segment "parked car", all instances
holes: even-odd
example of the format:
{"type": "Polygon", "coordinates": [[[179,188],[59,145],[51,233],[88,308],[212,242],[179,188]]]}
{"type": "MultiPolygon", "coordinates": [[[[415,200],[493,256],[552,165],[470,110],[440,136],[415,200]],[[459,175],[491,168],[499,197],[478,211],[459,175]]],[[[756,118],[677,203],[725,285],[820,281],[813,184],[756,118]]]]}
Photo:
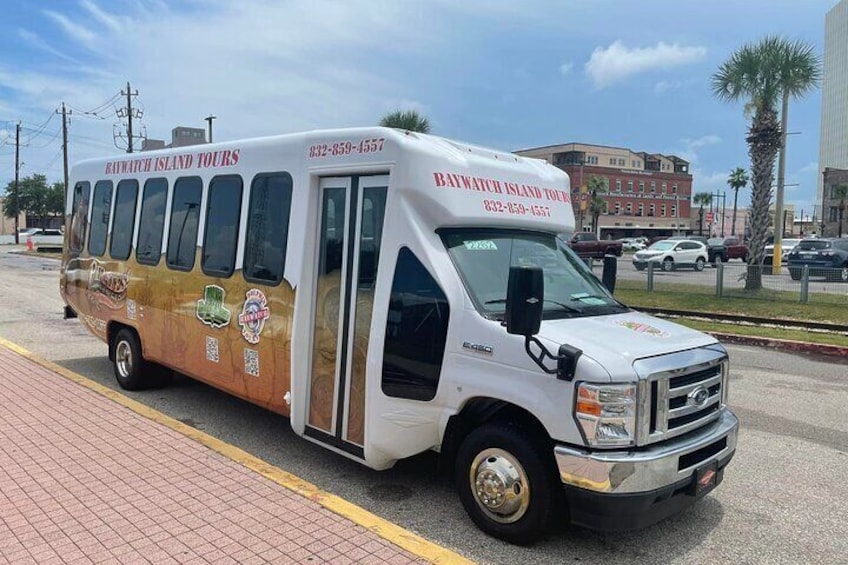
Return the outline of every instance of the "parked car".
{"type": "Polygon", "coordinates": [[[711,263],[722,262],[726,262],[731,259],[740,259],[744,262],[747,261],[748,251],[748,247],[736,236],[712,238],[707,240],[707,244],[712,256],[711,263]]]}
{"type": "Polygon", "coordinates": [[[790,274],[793,280],[799,280],[803,277],[803,266],[809,266],[810,276],[823,276],[830,281],[848,282],[848,239],[824,238],[803,239],[796,245],[788,255],[788,262],[790,274]]]}
{"type": "Polygon", "coordinates": [[[666,239],[672,241],[680,241],[684,240],[697,241],[703,243],[707,250],[708,256],[708,262],[713,265],[715,264],[716,256],[724,253],[724,249],[723,245],[715,244],[717,245],[711,245],[706,237],[702,236],[691,235],[689,236],[673,236],[666,239]]]}
{"type": "Polygon", "coordinates": [[[598,240],[594,233],[586,232],[576,232],[570,238],[565,241],[580,258],[602,258],[606,255],[610,255],[621,256],[623,252],[622,242],[617,240],[598,240]]]}
{"type": "Polygon", "coordinates": [[[58,229],[52,229],[32,228],[26,231],[26,235],[21,235],[24,242],[31,240],[36,250],[57,249],[61,249],[64,242],[64,234],[62,230],[58,229]]]}
{"type": "MultiPolygon", "coordinates": [[[[802,240],[795,238],[784,238],[782,241],[782,245],[781,254],[782,258],[781,262],[786,263],[790,252],[802,240]]],[[[764,250],[763,265],[773,265],[774,245],[775,244],[771,243],[765,246],[764,250]]]]}
{"type": "Polygon", "coordinates": [[[642,238],[626,238],[622,240],[622,247],[624,251],[636,251],[644,249],[646,245],[642,238]]]}
{"type": "Polygon", "coordinates": [[[660,265],[663,271],[668,271],[684,267],[693,268],[697,271],[703,271],[708,258],[708,250],[703,242],[688,239],[672,240],[668,239],[656,242],[648,248],[635,253],[632,260],[635,268],[640,271],[646,269],[649,263],[654,263],[660,265]]]}

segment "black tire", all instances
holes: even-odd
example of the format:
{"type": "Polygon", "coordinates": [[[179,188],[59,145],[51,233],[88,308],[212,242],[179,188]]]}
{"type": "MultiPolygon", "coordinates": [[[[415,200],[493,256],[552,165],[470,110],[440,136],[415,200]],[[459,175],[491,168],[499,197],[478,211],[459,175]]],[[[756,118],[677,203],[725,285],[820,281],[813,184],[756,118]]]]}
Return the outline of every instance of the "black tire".
{"type": "Polygon", "coordinates": [[[705,261],[702,257],[698,257],[696,260],[694,268],[697,271],[703,271],[705,267],[705,261]]]}
{"type": "Polygon", "coordinates": [[[671,272],[674,268],[674,261],[672,258],[668,257],[663,260],[662,265],[662,270],[666,272],[671,272]]]}
{"type": "Polygon", "coordinates": [[[838,280],[844,283],[848,283],[848,262],[841,267],[838,280]]]}
{"type": "Polygon", "coordinates": [[[790,275],[793,281],[794,280],[801,280],[802,276],[802,272],[801,269],[795,268],[789,268],[790,275]]]}
{"type": "Polygon", "coordinates": [[[726,260],[721,254],[716,254],[711,262],[712,266],[715,267],[720,263],[726,262],[726,260]]]}
{"type": "Polygon", "coordinates": [[[644,266],[635,266],[636,270],[639,271],[644,271],[646,267],[644,266]]]}
{"type": "Polygon", "coordinates": [[[152,384],[150,364],[143,359],[141,345],[136,333],[128,328],[122,328],[116,335],[114,339],[113,350],[114,359],[113,364],[115,377],[120,387],[126,390],[134,391],[146,388],[152,384]]]}
{"type": "Polygon", "coordinates": [[[528,545],[543,537],[552,524],[561,490],[550,446],[535,435],[516,425],[498,422],[479,427],[468,435],[460,446],[456,460],[455,478],[461,502],[471,519],[480,529],[488,534],[513,544],[528,545]],[[506,485],[499,477],[507,471],[518,478],[506,485]],[[482,500],[488,496],[492,503],[490,507],[482,500]],[[507,510],[504,514],[492,509],[507,510]],[[513,511],[508,507],[518,505],[513,511]],[[489,491],[483,490],[488,485],[489,491]]]}

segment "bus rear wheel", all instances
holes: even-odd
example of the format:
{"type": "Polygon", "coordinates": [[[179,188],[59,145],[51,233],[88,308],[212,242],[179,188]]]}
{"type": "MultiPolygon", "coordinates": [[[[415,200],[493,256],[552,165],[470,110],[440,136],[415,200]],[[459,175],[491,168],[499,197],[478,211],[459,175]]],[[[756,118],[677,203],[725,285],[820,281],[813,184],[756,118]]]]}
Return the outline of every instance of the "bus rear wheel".
{"type": "Polygon", "coordinates": [[[133,391],[155,386],[161,386],[167,383],[172,372],[143,359],[141,345],[136,333],[130,329],[124,327],[116,335],[114,339],[114,374],[119,385],[122,389],[133,391]]]}
{"type": "Polygon", "coordinates": [[[525,545],[535,542],[545,534],[552,523],[560,489],[551,452],[534,435],[520,427],[505,423],[492,423],[472,431],[461,445],[456,460],[456,482],[463,506],[476,525],[488,534],[511,543],[525,545]]]}

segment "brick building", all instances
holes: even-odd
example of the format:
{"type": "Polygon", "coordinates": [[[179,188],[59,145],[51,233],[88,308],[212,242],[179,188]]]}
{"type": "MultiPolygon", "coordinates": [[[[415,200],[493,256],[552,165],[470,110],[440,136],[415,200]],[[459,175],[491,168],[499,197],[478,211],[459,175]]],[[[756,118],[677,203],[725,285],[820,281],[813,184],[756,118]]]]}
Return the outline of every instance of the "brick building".
{"type": "Polygon", "coordinates": [[[615,238],[645,235],[654,236],[692,233],[692,176],[689,172],[689,163],[677,156],[633,151],[625,148],[577,143],[569,143],[515,151],[519,155],[543,159],[567,172],[570,178],[577,229],[591,230],[591,217],[588,207],[590,196],[585,188],[592,175],[606,179],[608,191],[603,197],[607,204],[607,212],[599,217],[600,237],[615,238]]]}

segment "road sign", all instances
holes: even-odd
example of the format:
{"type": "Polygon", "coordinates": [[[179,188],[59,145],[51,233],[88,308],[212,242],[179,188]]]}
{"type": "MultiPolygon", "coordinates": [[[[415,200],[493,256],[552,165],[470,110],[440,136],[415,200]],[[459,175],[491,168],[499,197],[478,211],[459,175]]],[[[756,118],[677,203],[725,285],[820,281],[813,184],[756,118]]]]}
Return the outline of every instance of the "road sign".
{"type": "Polygon", "coordinates": [[[714,213],[712,212],[708,212],[705,214],[705,218],[708,223],[712,223],[714,220],[714,213]]]}

